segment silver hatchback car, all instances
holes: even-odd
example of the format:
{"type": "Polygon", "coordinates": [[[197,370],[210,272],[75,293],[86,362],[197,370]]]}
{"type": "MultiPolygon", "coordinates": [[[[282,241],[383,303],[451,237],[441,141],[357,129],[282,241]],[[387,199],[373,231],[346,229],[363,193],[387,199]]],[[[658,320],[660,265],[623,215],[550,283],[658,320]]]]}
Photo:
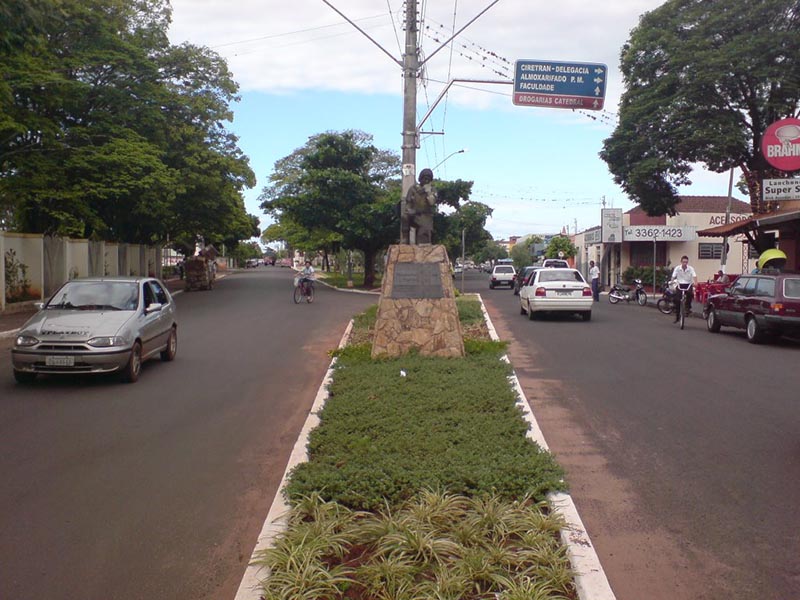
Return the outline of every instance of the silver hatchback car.
{"type": "Polygon", "coordinates": [[[162,361],[173,361],[177,351],[177,321],[175,303],[166,287],[158,279],[147,277],[76,278],[62,285],[50,299],[20,329],[12,349],[12,360],[15,379],[20,383],[30,383],[40,374],[104,373],[118,371],[125,382],[134,382],[139,378],[142,362],[160,353],[162,361]]]}

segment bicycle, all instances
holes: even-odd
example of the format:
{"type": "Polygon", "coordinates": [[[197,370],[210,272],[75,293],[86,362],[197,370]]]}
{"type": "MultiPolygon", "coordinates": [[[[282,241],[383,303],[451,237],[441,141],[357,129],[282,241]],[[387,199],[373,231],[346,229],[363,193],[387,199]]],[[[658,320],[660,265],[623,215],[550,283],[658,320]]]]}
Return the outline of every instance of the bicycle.
{"type": "Polygon", "coordinates": [[[293,299],[296,304],[300,303],[303,298],[305,297],[307,303],[312,303],[314,299],[314,290],[313,281],[307,278],[301,277],[297,279],[293,294],[293,299]]]}
{"type": "Polygon", "coordinates": [[[680,292],[680,298],[678,306],[679,314],[680,329],[684,330],[686,316],[688,315],[688,291],[692,288],[693,284],[691,283],[678,283],[676,290],[680,292]]]}

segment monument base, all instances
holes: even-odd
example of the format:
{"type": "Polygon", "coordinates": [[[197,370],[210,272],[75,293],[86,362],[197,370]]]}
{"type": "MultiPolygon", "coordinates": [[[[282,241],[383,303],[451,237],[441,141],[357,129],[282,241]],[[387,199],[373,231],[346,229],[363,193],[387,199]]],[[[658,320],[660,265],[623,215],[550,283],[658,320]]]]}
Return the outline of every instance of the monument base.
{"type": "Polygon", "coordinates": [[[426,356],[464,357],[464,348],[449,260],[444,245],[392,245],[389,249],[379,305],[372,351],[372,357],[384,356],[397,357],[414,350],[426,356]]]}

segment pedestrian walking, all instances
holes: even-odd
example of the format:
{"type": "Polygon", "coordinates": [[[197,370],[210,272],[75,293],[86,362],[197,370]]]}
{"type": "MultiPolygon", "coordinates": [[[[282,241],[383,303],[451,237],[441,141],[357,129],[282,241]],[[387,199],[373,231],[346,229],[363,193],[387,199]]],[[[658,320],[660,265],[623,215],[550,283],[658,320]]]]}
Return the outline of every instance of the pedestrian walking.
{"type": "Polygon", "coordinates": [[[593,259],[590,263],[589,275],[590,275],[592,293],[594,301],[599,303],[599,287],[600,269],[596,265],[593,259]]]}

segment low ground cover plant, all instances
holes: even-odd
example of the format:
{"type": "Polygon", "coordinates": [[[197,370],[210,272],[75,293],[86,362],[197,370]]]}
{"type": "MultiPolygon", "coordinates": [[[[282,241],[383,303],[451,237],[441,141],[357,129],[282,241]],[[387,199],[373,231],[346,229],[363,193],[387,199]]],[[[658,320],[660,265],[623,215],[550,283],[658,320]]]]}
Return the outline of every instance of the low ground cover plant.
{"type": "MultiPolygon", "coordinates": [[[[571,599],[576,597],[567,560],[556,536],[562,523],[549,512],[544,499],[548,492],[564,489],[563,472],[551,455],[525,436],[527,429],[508,381],[511,367],[500,359],[506,344],[489,340],[476,326],[474,337],[465,337],[466,357],[462,359],[422,357],[414,354],[399,358],[371,359],[369,333],[375,322],[375,308],[355,318],[351,344],[336,352],[337,360],[328,400],[320,413],[321,422],[308,439],[309,461],[295,467],[284,490],[292,507],[287,531],[257,561],[272,572],[264,584],[264,598],[396,599],[431,598],[468,600],[482,598],[571,599]]],[[[472,297],[458,298],[459,312],[465,331],[483,319],[480,302],[472,297]]]]}

